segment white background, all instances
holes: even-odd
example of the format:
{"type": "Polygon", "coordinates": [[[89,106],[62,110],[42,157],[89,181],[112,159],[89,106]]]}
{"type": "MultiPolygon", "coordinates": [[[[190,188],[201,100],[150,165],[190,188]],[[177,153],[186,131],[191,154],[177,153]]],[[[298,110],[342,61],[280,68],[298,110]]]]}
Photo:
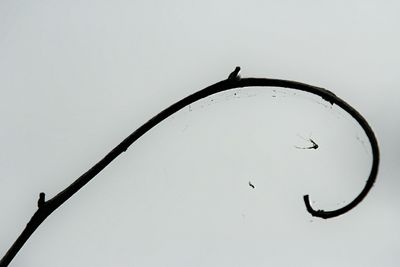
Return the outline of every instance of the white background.
{"type": "Polygon", "coordinates": [[[242,77],[269,77],[300,81],[329,89],[351,104],[367,119],[377,136],[381,150],[381,164],[377,182],[363,202],[348,214],[329,220],[314,218],[305,211],[302,196],[309,193],[316,209],[335,209],[351,201],[364,185],[371,163],[369,143],[359,126],[343,111],[311,95],[278,88],[258,88],[233,90],[209,97],[182,110],[149,132],[46,220],[28,241],[10,266],[400,266],[399,153],[399,107],[400,22],[398,1],[178,1],[14,1],[2,0],[0,4],[0,249],[1,257],[15,240],[35,210],[39,192],[45,192],[47,198],[52,197],[87,170],[130,133],[164,108],[185,96],[223,79],[238,65],[242,67],[242,77]],[[316,150],[298,149],[294,146],[309,146],[308,137],[314,140],[321,146],[316,150]]]}

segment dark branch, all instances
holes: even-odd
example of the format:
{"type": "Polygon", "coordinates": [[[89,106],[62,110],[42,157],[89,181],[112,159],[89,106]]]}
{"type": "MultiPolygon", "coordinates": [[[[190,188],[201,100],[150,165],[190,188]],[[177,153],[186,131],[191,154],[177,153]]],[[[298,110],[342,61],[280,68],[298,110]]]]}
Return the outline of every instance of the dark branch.
{"type": "Polygon", "coordinates": [[[171,115],[183,108],[201,99],[217,93],[235,88],[246,87],[283,87],[308,92],[317,95],[321,97],[330,103],[338,105],[352,116],[361,126],[365,132],[370,142],[373,156],[372,168],[365,186],[357,197],[347,205],[339,209],[331,211],[316,210],[311,207],[308,194],[304,196],[304,201],[308,212],[313,216],[320,217],[325,219],[341,215],[352,209],[362,201],[374,184],[377,175],[379,162],[379,150],[377,141],[373,132],[367,122],[357,111],[344,101],[331,92],[325,89],[293,81],[275,79],[257,78],[246,78],[240,79],[238,75],[240,68],[236,68],[234,72],[225,80],[219,82],[188,96],[165,109],[145,123],[136,130],[118,145],[90,169],[78,178],[69,186],[48,201],[44,201],[44,193],[39,200],[40,204],[38,209],[34,214],[20,235],[4,256],[0,261],[0,267],[7,266],[32,234],[47,217],[91,180],[118,156],[127,150],[130,145],[159,123],[171,115]]]}

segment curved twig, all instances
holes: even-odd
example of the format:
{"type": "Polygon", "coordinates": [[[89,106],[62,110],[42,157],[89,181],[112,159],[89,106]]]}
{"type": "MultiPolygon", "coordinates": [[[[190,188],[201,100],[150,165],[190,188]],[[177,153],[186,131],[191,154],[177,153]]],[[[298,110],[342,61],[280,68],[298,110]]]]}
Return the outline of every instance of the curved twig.
{"type": "Polygon", "coordinates": [[[240,79],[237,75],[239,69],[237,67],[228,79],[216,83],[186,97],[165,109],[138,128],[111,151],[102,159],[65,189],[46,202],[42,192],[38,202],[38,209],[34,214],[20,235],[4,256],[0,261],[0,267],[7,266],[32,234],[47,217],[84,186],[117,157],[128,149],[128,147],[143,135],[159,123],[176,112],[192,103],[216,93],[236,88],[247,87],[281,87],[308,92],[319,96],[330,103],[338,105],[352,116],[361,126],[365,132],[371,144],[373,159],[371,170],[367,182],[359,195],[347,205],[341,208],[332,211],[316,210],[311,206],[308,194],[303,196],[307,210],[311,215],[325,219],[335,217],[343,214],[355,207],[362,201],[374,184],[377,175],[379,162],[379,150],[377,141],[371,128],[363,117],[351,106],[331,92],[325,89],[298,82],[285,80],[261,78],[246,78],[240,79]]]}

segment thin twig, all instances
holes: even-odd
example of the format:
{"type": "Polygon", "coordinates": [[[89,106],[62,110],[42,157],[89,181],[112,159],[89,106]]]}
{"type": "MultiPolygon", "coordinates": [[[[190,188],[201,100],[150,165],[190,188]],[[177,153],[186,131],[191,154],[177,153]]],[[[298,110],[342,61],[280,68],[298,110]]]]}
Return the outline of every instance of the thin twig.
{"type": "Polygon", "coordinates": [[[320,96],[331,104],[335,104],[339,106],[351,115],[361,126],[365,132],[371,144],[373,158],[372,167],[367,182],[361,192],[354,200],[344,207],[332,211],[314,210],[311,206],[308,195],[304,195],[304,201],[308,212],[313,216],[320,217],[325,219],[341,215],[352,209],[362,201],[374,184],[377,175],[379,162],[379,150],[377,141],[373,132],[367,122],[357,111],[344,101],[331,92],[325,89],[298,82],[285,80],[260,78],[245,78],[241,79],[236,68],[232,75],[228,79],[221,81],[184,98],[165,109],[145,123],[132,133],[112,150],[102,159],[86,172],[78,178],[71,184],[52,198],[47,201],[44,200],[44,195],[37,210],[32,217],[20,235],[4,256],[0,261],[0,267],[4,267],[8,265],[32,234],[46,218],[90,181],[109,164],[122,153],[126,151],[130,145],[155,126],[168,117],[183,108],[201,99],[220,92],[236,88],[247,87],[281,87],[308,92],[320,96]]]}

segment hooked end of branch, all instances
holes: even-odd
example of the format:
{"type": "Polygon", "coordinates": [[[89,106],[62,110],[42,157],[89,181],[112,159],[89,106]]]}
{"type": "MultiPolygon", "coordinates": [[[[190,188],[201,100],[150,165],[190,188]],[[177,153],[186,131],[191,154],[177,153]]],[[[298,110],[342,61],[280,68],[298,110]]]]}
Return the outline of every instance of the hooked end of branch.
{"type": "Polygon", "coordinates": [[[305,204],[307,210],[312,216],[321,218],[326,219],[337,216],[338,215],[332,215],[331,212],[326,212],[323,210],[316,210],[312,207],[309,199],[309,195],[304,195],[303,197],[305,204]]]}

